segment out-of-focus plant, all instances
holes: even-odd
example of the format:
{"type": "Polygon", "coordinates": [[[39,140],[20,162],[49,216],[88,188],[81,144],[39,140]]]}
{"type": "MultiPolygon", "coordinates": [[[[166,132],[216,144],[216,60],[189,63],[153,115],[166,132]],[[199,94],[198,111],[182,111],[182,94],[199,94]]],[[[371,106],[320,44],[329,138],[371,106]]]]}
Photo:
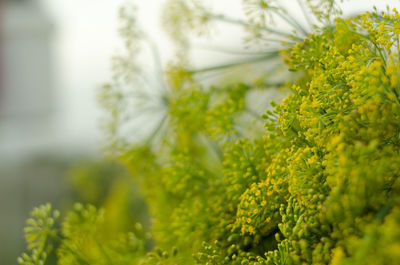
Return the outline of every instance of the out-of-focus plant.
{"type": "Polygon", "coordinates": [[[84,160],[71,167],[67,176],[70,187],[70,201],[78,201],[84,204],[90,204],[98,208],[103,208],[107,213],[105,220],[107,223],[107,228],[110,233],[116,232],[129,231],[134,228],[136,223],[139,222],[147,229],[149,225],[147,207],[138,187],[132,179],[126,169],[117,163],[105,160],[84,160]]]}
{"type": "Polygon", "coordinates": [[[137,223],[135,231],[127,233],[117,233],[109,234],[107,224],[105,221],[106,216],[103,210],[97,210],[94,206],[90,205],[75,204],[72,210],[68,212],[60,227],[55,227],[55,221],[59,214],[56,210],[53,214],[50,204],[33,209],[32,218],[28,220],[25,230],[28,249],[32,254],[24,253],[18,260],[19,264],[30,265],[40,265],[44,264],[53,247],[57,245],[57,252],[58,264],[136,264],[141,257],[145,254],[145,237],[141,225],[137,223]]]}
{"type": "MultiPolygon", "coordinates": [[[[151,232],[155,247],[145,255],[145,237],[138,231],[119,240],[105,236],[102,230],[103,210],[77,205],[63,223],[59,251],[60,264],[355,264],[398,264],[400,257],[400,181],[400,24],[400,16],[396,10],[375,11],[344,20],[335,1],[296,1],[306,15],[309,27],[294,19],[279,1],[243,1],[243,9],[248,18],[241,20],[210,11],[199,1],[169,0],[164,17],[166,26],[179,45],[176,60],[172,62],[155,83],[148,79],[135,60],[142,41],[153,47],[148,37],[138,29],[136,18],[123,9],[124,26],[121,30],[127,45],[127,55],[115,60],[115,78],[103,89],[101,101],[108,110],[108,150],[128,168],[132,177],[140,185],[152,216],[151,232]],[[246,42],[262,48],[268,45],[268,51],[259,50],[255,56],[205,68],[196,68],[188,61],[190,49],[190,32],[205,34],[212,25],[221,22],[242,26],[247,34],[246,42]],[[250,63],[266,71],[253,77],[254,82],[220,82],[208,87],[201,74],[242,67],[250,63]],[[264,100],[259,108],[255,106],[261,90],[286,87],[289,95],[279,104],[264,100]],[[135,115],[144,115],[146,120],[157,120],[145,135],[136,134],[134,129],[141,125],[135,115]],[[271,25],[273,20],[287,23],[294,31],[285,31],[271,25]],[[290,71],[280,75],[276,69],[283,65],[290,71]],[[277,40],[280,45],[270,45],[277,40]]],[[[36,230],[29,230],[27,238],[32,255],[24,254],[20,262],[43,259],[43,244],[33,243],[47,231],[53,231],[52,221],[36,230]]],[[[46,207],[45,213],[36,218],[51,215],[46,207]]]]}

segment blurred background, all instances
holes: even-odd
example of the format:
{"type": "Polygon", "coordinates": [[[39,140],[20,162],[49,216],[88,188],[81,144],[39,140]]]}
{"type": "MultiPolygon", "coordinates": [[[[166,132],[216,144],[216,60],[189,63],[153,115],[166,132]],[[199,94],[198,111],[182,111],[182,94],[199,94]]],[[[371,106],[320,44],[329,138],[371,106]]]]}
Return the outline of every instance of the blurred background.
{"type": "Polygon", "coordinates": [[[0,264],[16,264],[16,258],[25,247],[22,229],[32,208],[46,202],[52,202],[58,209],[72,200],[85,200],[95,204],[98,197],[105,197],[112,187],[95,187],[89,185],[91,181],[107,185],[107,179],[126,174],[116,164],[102,163],[100,148],[101,135],[98,125],[100,111],[96,103],[96,90],[104,83],[110,80],[110,59],[120,45],[117,31],[118,23],[118,10],[123,1],[113,0],[50,0],[46,1],[24,0],[0,0],[0,11],[0,247],[0,264]],[[74,182],[87,181],[92,193],[91,198],[81,198],[73,190],[74,182]],[[71,180],[78,175],[80,179],[71,180]]]}
{"type": "MultiPolygon", "coordinates": [[[[126,172],[119,166],[110,162],[104,162],[100,149],[102,134],[98,127],[101,111],[96,102],[97,88],[111,79],[110,58],[123,47],[118,36],[118,9],[126,0],[1,0],[0,5],[0,244],[0,264],[16,264],[16,258],[24,249],[23,227],[31,209],[42,203],[51,202],[60,209],[74,200],[82,200],[103,206],[105,201],[117,199],[110,179],[117,179],[118,185],[124,185],[129,181],[126,172]],[[84,184],[90,190],[90,194],[78,191],[84,184]]],[[[160,26],[160,14],[163,0],[134,1],[139,8],[138,19],[142,27],[151,37],[162,53],[162,63],[164,66],[172,52],[172,47],[160,26]]],[[[392,7],[398,6],[398,1],[377,1],[353,0],[342,3],[347,15],[370,9],[374,4],[383,10],[388,3],[392,7]]],[[[232,28],[221,25],[218,29],[219,39],[213,43],[217,47],[240,48],[241,40],[232,28]]],[[[193,55],[195,63],[206,65],[229,58],[230,54],[219,54],[203,49],[205,45],[199,41],[197,46],[203,48],[196,50],[193,55]]],[[[132,190],[127,191],[125,195],[130,198],[130,207],[136,211],[134,219],[144,222],[148,222],[144,203],[132,185],[132,190]]],[[[221,0],[208,2],[233,16],[240,14],[240,1],[221,0]]],[[[282,0],[287,3],[293,0],[282,0]]]]}

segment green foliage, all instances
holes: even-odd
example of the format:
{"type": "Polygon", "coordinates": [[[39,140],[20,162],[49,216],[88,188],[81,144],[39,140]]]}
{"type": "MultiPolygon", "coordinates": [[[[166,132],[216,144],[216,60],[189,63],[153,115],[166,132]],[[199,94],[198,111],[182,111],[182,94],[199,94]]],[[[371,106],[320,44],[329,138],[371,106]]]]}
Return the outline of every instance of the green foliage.
{"type": "MultiPolygon", "coordinates": [[[[171,13],[171,24],[196,29],[198,12],[208,15],[202,19],[229,21],[244,27],[253,37],[262,39],[264,33],[281,37],[285,45],[279,48],[288,69],[299,74],[287,74],[279,83],[288,82],[289,95],[280,103],[264,102],[262,111],[253,107],[252,93],[259,96],[270,86],[260,87],[250,83],[204,85],[197,73],[219,71],[221,66],[191,71],[183,61],[170,65],[157,98],[162,105],[161,118],[151,133],[139,141],[130,140],[131,133],[122,133],[130,118],[119,119],[119,114],[128,112],[127,105],[137,111],[150,103],[119,105],[115,99],[134,104],[128,97],[148,92],[141,86],[125,90],[132,80],[122,79],[117,71],[116,78],[105,90],[103,97],[114,121],[109,132],[114,155],[129,169],[132,177],[141,187],[152,217],[151,235],[156,247],[146,253],[146,238],[141,231],[121,236],[108,233],[103,211],[90,206],[77,205],[66,217],[61,229],[61,243],[57,250],[60,264],[263,264],[267,265],[310,264],[398,264],[400,249],[400,95],[400,30],[399,15],[396,10],[380,13],[374,12],[347,19],[335,17],[341,13],[333,1],[306,1],[304,6],[310,8],[319,22],[305,38],[268,28],[268,20],[275,16],[286,21],[301,32],[302,27],[288,18],[288,12],[278,5],[278,1],[243,1],[249,20],[239,21],[202,9],[191,10],[193,2],[169,1],[180,6],[181,17],[171,13]],[[266,111],[262,118],[257,114],[266,111]]],[[[128,38],[135,38],[138,34],[127,34],[128,38]]],[[[262,62],[266,65],[273,62],[268,60],[262,62]]],[[[233,63],[223,68],[240,65],[233,63]]],[[[271,58],[263,54],[260,58],[271,58]]]]}

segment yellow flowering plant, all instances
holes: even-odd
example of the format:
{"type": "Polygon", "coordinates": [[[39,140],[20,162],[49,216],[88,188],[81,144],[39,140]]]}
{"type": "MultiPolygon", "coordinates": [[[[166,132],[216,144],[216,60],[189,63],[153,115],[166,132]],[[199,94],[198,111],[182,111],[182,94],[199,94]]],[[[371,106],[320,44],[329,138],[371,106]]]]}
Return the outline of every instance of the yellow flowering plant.
{"type": "MultiPolygon", "coordinates": [[[[119,65],[114,81],[104,87],[101,100],[109,111],[108,135],[109,151],[129,169],[132,177],[141,188],[152,218],[151,239],[140,228],[128,234],[106,235],[103,220],[107,213],[92,206],[77,205],[66,217],[59,231],[55,227],[49,206],[35,210],[26,230],[29,254],[25,254],[18,260],[22,264],[44,264],[48,250],[46,238],[58,238],[57,252],[60,264],[264,264],[268,265],[299,264],[399,264],[400,256],[400,51],[400,17],[395,9],[382,12],[375,11],[345,19],[334,1],[298,1],[302,9],[308,8],[317,20],[310,34],[299,22],[293,20],[277,1],[242,1],[249,20],[236,20],[210,11],[198,1],[171,0],[169,10],[164,17],[169,30],[179,43],[178,60],[166,70],[159,85],[160,93],[150,103],[145,100],[149,93],[140,86],[131,92],[126,85],[142,81],[135,67],[126,69],[119,65]],[[244,27],[248,35],[259,43],[272,40],[268,36],[279,37],[284,44],[275,51],[264,53],[245,62],[282,65],[288,70],[280,81],[257,76],[257,82],[217,83],[210,87],[201,82],[198,73],[243,66],[243,61],[204,69],[193,69],[182,54],[187,54],[189,39],[184,36],[175,37],[180,27],[188,31],[195,29],[202,35],[207,24],[216,21],[230,22],[244,27]],[[136,112],[147,108],[155,101],[159,103],[148,114],[160,117],[152,132],[138,142],[125,129],[132,125],[126,115],[134,104],[136,112]],[[252,96],[257,95],[272,87],[285,89],[286,97],[279,103],[265,101],[263,115],[252,108],[252,96]],[[296,31],[292,34],[271,29],[268,25],[272,17],[279,17],[289,23],[296,31]]],[[[134,34],[125,31],[136,22],[128,15],[124,34],[129,49],[134,55],[138,48],[132,46],[142,33],[135,28],[134,34]]]]}

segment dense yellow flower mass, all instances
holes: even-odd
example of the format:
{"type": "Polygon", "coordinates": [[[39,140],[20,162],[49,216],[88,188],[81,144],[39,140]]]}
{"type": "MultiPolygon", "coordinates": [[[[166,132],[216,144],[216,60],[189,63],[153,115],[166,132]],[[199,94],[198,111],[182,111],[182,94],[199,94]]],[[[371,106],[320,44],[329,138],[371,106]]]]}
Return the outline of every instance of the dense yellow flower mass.
{"type": "MultiPolygon", "coordinates": [[[[263,264],[268,265],[301,264],[389,264],[400,264],[400,100],[400,23],[398,11],[394,10],[384,13],[369,13],[345,20],[337,17],[333,25],[324,26],[281,53],[289,70],[301,73],[297,81],[289,85],[291,93],[279,104],[271,102],[272,107],[263,115],[264,133],[247,134],[257,129],[261,122],[251,123],[245,96],[254,88],[246,83],[206,89],[194,81],[180,82],[174,82],[174,93],[166,97],[168,126],[159,136],[160,141],[154,141],[144,146],[126,146],[120,157],[142,188],[153,218],[151,240],[156,246],[145,255],[144,245],[135,241],[131,248],[117,248],[108,237],[102,237],[106,252],[94,244],[95,233],[90,226],[81,225],[77,230],[89,228],[89,238],[75,239],[74,225],[79,221],[88,222],[95,228],[101,225],[101,211],[80,206],[65,220],[63,227],[64,240],[58,253],[64,264],[82,264],[74,255],[81,249],[92,263],[109,255],[117,261],[107,264],[263,264]],[[136,247],[138,255],[133,255],[130,260],[116,258],[125,256],[136,247]]],[[[328,17],[317,5],[313,5],[321,20],[328,17]]],[[[132,237],[128,240],[149,240],[144,236],[132,237]]],[[[21,264],[30,264],[27,256],[22,256],[21,264]]],[[[269,6],[268,1],[260,1],[264,9],[269,6]]],[[[257,1],[246,1],[254,9],[257,1]]]]}

